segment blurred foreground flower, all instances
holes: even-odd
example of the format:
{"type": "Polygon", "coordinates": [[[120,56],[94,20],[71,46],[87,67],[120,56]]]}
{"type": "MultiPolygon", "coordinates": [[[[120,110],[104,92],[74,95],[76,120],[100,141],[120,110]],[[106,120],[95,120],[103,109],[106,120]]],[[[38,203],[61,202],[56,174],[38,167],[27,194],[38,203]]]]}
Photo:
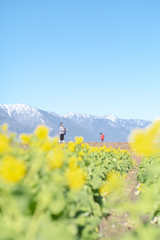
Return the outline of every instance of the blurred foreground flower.
{"type": "Polygon", "coordinates": [[[129,141],[131,149],[138,155],[140,156],[143,155],[150,155],[154,153],[155,145],[155,144],[158,140],[158,138],[160,135],[160,120],[153,122],[153,124],[149,127],[145,129],[137,129],[133,130],[133,131],[130,136],[129,141]]]}
{"type": "Polygon", "coordinates": [[[0,133],[0,153],[2,153],[9,149],[9,138],[6,136],[0,133]]]}
{"type": "Polygon", "coordinates": [[[100,194],[104,197],[117,190],[119,191],[121,190],[123,186],[123,182],[122,178],[119,173],[111,171],[111,172],[108,173],[106,180],[100,188],[99,190],[100,194]]]}
{"type": "Polygon", "coordinates": [[[77,168],[72,169],[68,169],[66,172],[67,183],[68,183],[69,188],[73,189],[77,189],[78,190],[82,188],[82,187],[85,183],[85,174],[83,169],[77,167],[77,168]]]}
{"type": "Polygon", "coordinates": [[[0,165],[0,177],[6,182],[17,182],[21,180],[24,176],[26,172],[26,167],[24,163],[24,162],[21,161],[12,156],[7,156],[2,159],[0,165]]]}
{"type": "Polygon", "coordinates": [[[49,131],[48,127],[47,127],[43,125],[39,125],[35,130],[35,134],[38,138],[42,140],[46,138],[47,138],[49,131]]]}
{"type": "Polygon", "coordinates": [[[61,168],[63,164],[64,158],[63,151],[60,149],[54,149],[54,150],[48,153],[47,158],[50,169],[53,170],[57,168],[61,168]]]}

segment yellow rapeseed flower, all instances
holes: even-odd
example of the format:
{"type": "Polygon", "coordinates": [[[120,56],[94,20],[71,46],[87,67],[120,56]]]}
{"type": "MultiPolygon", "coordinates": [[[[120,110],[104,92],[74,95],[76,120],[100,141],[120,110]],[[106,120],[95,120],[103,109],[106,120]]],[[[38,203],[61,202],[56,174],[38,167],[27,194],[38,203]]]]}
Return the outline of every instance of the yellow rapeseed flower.
{"type": "Polygon", "coordinates": [[[90,152],[95,152],[95,148],[93,147],[91,147],[90,150],[90,152]]]}
{"type": "Polygon", "coordinates": [[[43,125],[39,125],[35,130],[35,134],[38,138],[42,140],[48,137],[49,130],[48,127],[47,127],[43,125]]]}
{"type": "Polygon", "coordinates": [[[100,187],[99,191],[100,195],[104,197],[108,195],[109,193],[110,195],[110,191],[111,191],[109,183],[107,181],[100,187]]]}
{"type": "Polygon", "coordinates": [[[76,157],[78,158],[78,161],[82,161],[82,157],[80,156],[76,157]]]}
{"type": "Polygon", "coordinates": [[[113,151],[109,148],[108,148],[104,151],[106,152],[110,152],[113,151]]]}
{"type": "Polygon", "coordinates": [[[107,148],[104,144],[103,146],[103,150],[106,150],[107,148]]]}
{"type": "Polygon", "coordinates": [[[83,148],[89,149],[90,147],[88,143],[82,143],[81,146],[83,148]]]}
{"type": "Polygon", "coordinates": [[[100,188],[99,191],[101,195],[105,197],[106,196],[111,193],[115,191],[120,191],[122,189],[123,183],[122,179],[119,173],[115,172],[116,171],[112,171],[108,173],[106,180],[100,188]]]}
{"type": "Polygon", "coordinates": [[[24,176],[26,172],[26,168],[25,163],[19,160],[12,156],[7,156],[3,158],[0,164],[0,177],[3,181],[13,183],[17,182],[23,179],[24,176]]]}
{"type": "Polygon", "coordinates": [[[64,156],[63,151],[59,149],[54,149],[53,151],[49,152],[47,156],[48,164],[51,170],[53,170],[57,168],[61,168],[63,164],[64,156]]]}
{"type": "Polygon", "coordinates": [[[80,144],[83,142],[83,137],[75,137],[75,143],[79,145],[80,144]]]}
{"type": "Polygon", "coordinates": [[[75,156],[73,156],[69,158],[69,168],[74,169],[72,168],[77,168],[77,166],[78,158],[75,156]]]}
{"type": "Polygon", "coordinates": [[[155,143],[160,136],[160,120],[153,122],[151,126],[145,129],[136,129],[131,133],[129,142],[130,142],[131,149],[138,155],[149,155],[153,153],[154,153],[154,151],[155,143]]]}
{"type": "Polygon", "coordinates": [[[141,129],[137,129],[133,131],[130,137],[131,138],[130,145],[131,149],[138,155],[149,155],[153,153],[154,146],[154,142],[152,137],[151,139],[150,136],[147,131],[148,130],[141,129]]]}
{"type": "Polygon", "coordinates": [[[95,152],[99,152],[99,149],[96,145],[94,149],[95,149],[95,152]]]}
{"type": "Polygon", "coordinates": [[[0,153],[2,153],[6,151],[10,148],[9,143],[9,138],[6,136],[0,133],[0,153]]]}
{"type": "Polygon", "coordinates": [[[81,156],[84,156],[84,152],[83,151],[79,151],[79,153],[77,153],[81,156]]]}
{"type": "Polygon", "coordinates": [[[52,143],[48,140],[47,140],[41,144],[41,149],[45,152],[49,151],[52,147],[52,143]]]}
{"type": "Polygon", "coordinates": [[[22,134],[18,137],[20,137],[20,141],[21,140],[23,144],[29,144],[31,140],[31,136],[33,135],[27,134],[22,134]]]}
{"type": "Polygon", "coordinates": [[[73,152],[75,151],[75,146],[77,145],[73,142],[68,142],[68,149],[73,152]]]}
{"type": "Polygon", "coordinates": [[[74,168],[76,169],[69,169],[67,170],[65,176],[66,174],[67,183],[69,187],[69,188],[73,189],[77,189],[78,190],[82,188],[85,183],[85,173],[83,169],[79,168],[74,168]]]}

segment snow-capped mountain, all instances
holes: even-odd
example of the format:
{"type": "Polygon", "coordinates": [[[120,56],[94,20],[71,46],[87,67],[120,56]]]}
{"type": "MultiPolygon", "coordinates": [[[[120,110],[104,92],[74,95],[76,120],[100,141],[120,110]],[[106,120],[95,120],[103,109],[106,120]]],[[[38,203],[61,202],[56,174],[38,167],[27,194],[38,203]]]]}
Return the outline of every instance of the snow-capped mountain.
{"type": "Polygon", "coordinates": [[[9,123],[9,130],[18,133],[16,134],[25,133],[29,133],[33,132],[37,125],[43,124],[49,127],[50,131],[50,136],[54,136],[59,134],[59,125],[62,121],[68,130],[64,140],[68,141],[73,140],[75,136],[83,136],[86,142],[91,141],[100,141],[100,132],[103,132],[105,135],[105,141],[110,142],[118,142],[127,141],[128,137],[130,133],[135,127],[139,127],[143,128],[150,124],[150,121],[131,119],[127,120],[125,119],[121,119],[113,115],[98,116],[79,114],[71,112],[61,115],[59,115],[53,112],[49,112],[34,108],[26,104],[13,104],[9,105],[5,104],[4,105],[0,104],[0,126],[4,123],[9,123]]]}
{"type": "Polygon", "coordinates": [[[8,116],[10,118],[17,121],[18,123],[31,127],[36,125],[34,124],[40,124],[38,123],[44,124],[43,116],[38,110],[38,109],[32,107],[26,104],[14,104],[10,105],[4,104],[5,105],[0,105],[0,109],[3,109],[4,111],[8,116]]]}

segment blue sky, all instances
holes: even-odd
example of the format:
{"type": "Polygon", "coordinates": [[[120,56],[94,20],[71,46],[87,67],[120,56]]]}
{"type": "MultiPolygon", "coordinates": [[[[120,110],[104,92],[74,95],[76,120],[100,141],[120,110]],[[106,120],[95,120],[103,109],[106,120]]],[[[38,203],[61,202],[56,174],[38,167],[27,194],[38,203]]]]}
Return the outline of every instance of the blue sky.
{"type": "Polygon", "coordinates": [[[69,111],[80,113],[103,116],[104,115],[113,114],[121,118],[128,119],[132,118],[152,120],[160,116],[160,18],[160,0],[136,0],[132,1],[124,0],[51,0],[0,0],[0,76],[1,87],[0,96],[0,104],[6,104],[25,103],[37,108],[62,114],[69,111]]]}

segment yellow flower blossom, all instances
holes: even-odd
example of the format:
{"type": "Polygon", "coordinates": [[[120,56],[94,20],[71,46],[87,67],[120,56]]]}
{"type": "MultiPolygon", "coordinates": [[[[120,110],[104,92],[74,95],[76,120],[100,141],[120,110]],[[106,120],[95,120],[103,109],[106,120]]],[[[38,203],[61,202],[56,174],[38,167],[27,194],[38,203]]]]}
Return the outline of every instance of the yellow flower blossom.
{"type": "Polygon", "coordinates": [[[82,143],[81,146],[83,148],[89,149],[90,147],[88,143],[82,143]]]}
{"type": "Polygon", "coordinates": [[[95,148],[93,147],[91,147],[90,150],[90,152],[95,152],[95,148]]]}
{"type": "Polygon", "coordinates": [[[69,187],[69,188],[73,189],[77,189],[78,190],[82,188],[85,183],[85,174],[84,170],[80,168],[75,168],[77,169],[69,169],[67,170],[65,176],[66,174],[67,183],[69,187]]]}
{"type": "Polygon", "coordinates": [[[131,133],[130,138],[130,145],[132,150],[138,155],[149,155],[154,153],[154,149],[155,143],[158,137],[160,137],[160,120],[153,122],[153,124],[149,127],[145,129],[136,129],[131,133]]]}
{"type": "Polygon", "coordinates": [[[48,127],[47,127],[43,125],[39,125],[35,130],[35,134],[38,138],[42,140],[48,137],[49,130],[48,127]]]}
{"type": "Polygon", "coordinates": [[[96,145],[94,149],[95,149],[95,152],[98,152],[99,150],[99,149],[96,145]]]}
{"type": "Polygon", "coordinates": [[[83,137],[75,137],[75,143],[79,145],[80,144],[83,142],[83,137]]]}
{"type": "Polygon", "coordinates": [[[101,195],[101,196],[105,197],[105,196],[109,195],[111,190],[110,191],[110,186],[108,182],[107,181],[100,187],[99,192],[101,195]]]}
{"type": "Polygon", "coordinates": [[[104,150],[108,149],[107,148],[104,144],[102,148],[104,149],[102,150],[104,150]]]}
{"type": "Polygon", "coordinates": [[[73,168],[71,169],[76,168],[77,168],[77,164],[78,160],[76,156],[73,156],[69,158],[69,168],[73,168]]]}
{"type": "Polygon", "coordinates": [[[31,135],[29,134],[22,134],[18,137],[20,137],[20,141],[21,140],[23,144],[29,144],[31,141],[31,135]]]}
{"type": "Polygon", "coordinates": [[[82,157],[80,156],[76,157],[78,158],[78,161],[82,161],[82,157]]]}
{"type": "Polygon", "coordinates": [[[111,193],[115,191],[120,191],[122,189],[123,183],[122,179],[119,173],[118,173],[114,171],[110,171],[107,176],[106,180],[100,188],[99,191],[101,195],[105,197],[106,196],[111,193]]]}
{"type": "Polygon", "coordinates": [[[87,144],[83,143],[81,145],[82,148],[85,148],[85,145],[87,144]]]}
{"type": "Polygon", "coordinates": [[[48,152],[52,147],[52,143],[48,140],[46,141],[45,142],[41,144],[41,147],[44,152],[48,152]]]}
{"type": "Polygon", "coordinates": [[[49,152],[47,156],[48,164],[51,170],[53,170],[57,168],[61,168],[63,164],[64,159],[64,155],[62,149],[60,152],[60,149],[54,149],[53,151],[49,152]]]}
{"type": "Polygon", "coordinates": [[[63,143],[61,143],[61,148],[64,148],[65,146],[65,142],[63,143]]]}
{"type": "Polygon", "coordinates": [[[19,160],[12,156],[7,156],[3,158],[0,164],[0,176],[3,181],[13,183],[17,182],[23,179],[24,176],[26,172],[26,168],[25,163],[19,160]]]}
{"type": "Polygon", "coordinates": [[[0,133],[0,153],[2,153],[6,151],[10,148],[9,143],[9,138],[6,136],[0,133]]]}
{"type": "Polygon", "coordinates": [[[149,155],[153,153],[154,143],[152,138],[150,138],[150,136],[147,131],[143,129],[138,129],[140,130],[134,130],[134,132],[132,132],[131,137],[130,145],[132,150],[138,155],[149,155]]]}
{"type": "Polygon", "coordinates": [[[77,153],[81,156],[84,156],[84,152],[83,151],[79,151],[79,153],[77,153]]]}
{"type": "Polygon", "coordinates": [[[76,146],[74,142],[69,142],[68,145],[68,149],[73,152],[75,151],[75,146],[76,146]]]}
{"type": "Polygon", "coordinates": [[[104,151],[106,152],[110,152],[113,151],[109,148],[108,148],[104,151]]]}

